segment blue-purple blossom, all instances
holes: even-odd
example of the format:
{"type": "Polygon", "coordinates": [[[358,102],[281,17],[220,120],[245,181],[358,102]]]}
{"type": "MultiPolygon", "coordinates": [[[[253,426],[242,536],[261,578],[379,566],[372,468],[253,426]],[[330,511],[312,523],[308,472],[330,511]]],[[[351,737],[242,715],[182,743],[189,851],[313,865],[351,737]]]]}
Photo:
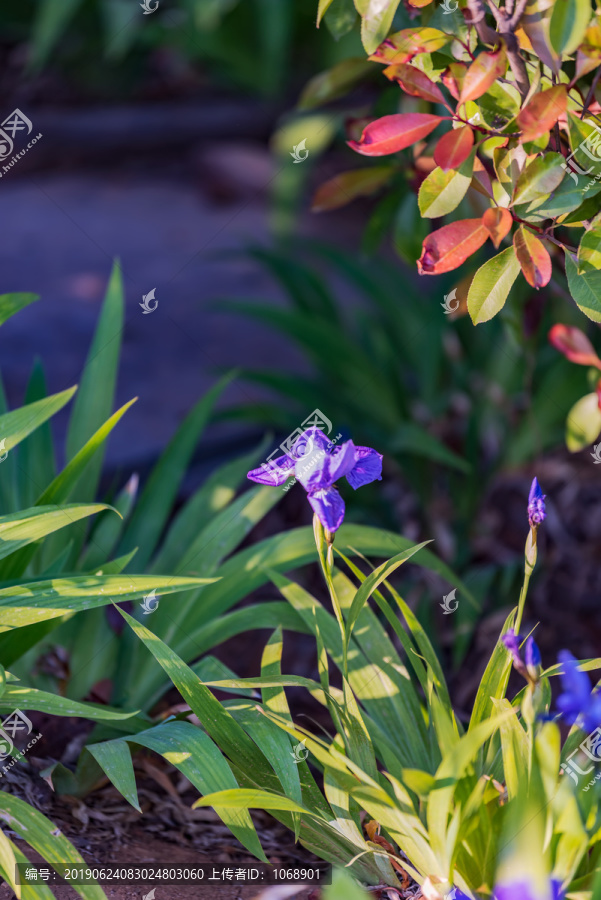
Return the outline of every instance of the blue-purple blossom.
{"type": "MultiPolygon", "coordinates": [[[[492,896],[494,900],[541,900],[531,884],[526,879],[501,885],[495,886],[492,896]]],[[[551,900],[563,900],[564,895],[561,889],[561,882],[555,879],[551,879],[550,883],[551,893],[551,900]]]]}
{"type": "Polygon", "coordinates": [[[322,524],[328,531],[334,532],[341,526],[345,513],[345,504],[334,483],[344,476],[354,490],[375,480],[381,480],[382,464],[382,455],[372,448],[354,445],[351,439],[335,447],[320,428],[310,428],[301,434],[292,445],[289,451],[269,463],[249,472],[247,477],[257,483],[279,486],[293,475],[307,491],[309,503],[322,524]]]}
{"type": "Polygon", "coordinates": [[[536,476],[533,480],[530,491],[528,505],[528,519],[531,528],[536,528],[546,519],[545,497],[547,496],[543,494],[536,476]]]}
{"type": "Polygon", "coordinates": [[[520,652],[520,646],[524,640],[510,628],[502,638],[502,641],[511,654],[512,658],[513,664],[517,671],[529,680],[537,678],[537,670],[541,663],[541,657],[540,650],[531,635],[525,641],[523,658],[520,652]]]}
{"type": "Polygon", "coordinates": [[[590,681],[586,673],[579,669],[579,663],[569,651],[563,650],[558,655],[558,660],[563,670],[560,676],[562,687],[562,692],[557,700],[557,708],[562,714],[568,724],[572,725],[582,716],[582,728],[587,732],[594,731],[601,723],[601,695],[597,690],[591,691],[590,681]]]}

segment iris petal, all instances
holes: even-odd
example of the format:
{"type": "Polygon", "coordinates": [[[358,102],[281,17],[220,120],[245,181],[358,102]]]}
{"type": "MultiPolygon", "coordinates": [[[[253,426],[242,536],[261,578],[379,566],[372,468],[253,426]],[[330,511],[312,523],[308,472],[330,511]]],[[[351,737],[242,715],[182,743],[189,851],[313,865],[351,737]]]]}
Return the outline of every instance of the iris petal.
{"type": "Polygon", "coordinates": [[[573,724],[580,714],[588,715],[596,701],[591,692],[589,679],[585,672],[579,671],[578,662],[568,650],[562,650],[558,655],[558,659],[562,666],[563,671],[560,676],[563,693],[557,698],[557,707],[562,713],[569,724],[573,724]]]}
{"type": "Polygon", "coordinates": [[[281,456],[264,464],[258,468],[248,472],[247,477],[257,483],[272,486],[281,486],[288,478],[294,474],[294,461],[287,456],[281,456]]]}
{"type": "Polygon", "coordinates": [[[308,494],[309,503],[324,527],[331,532],[335,532],[343,522],[345,510],[345,504],[337,489],[333,487],[329,487],[313,491],[308,494]]]}
{"type": "Polygon", "coordinates": [[[382,474],[382,455],[375,450],[369,447],[357,446],[355,449],[355,464],[351,471],[346,475],[348,481],[352,488],[356,490],[360,487],[377,480],[381,480],[382,474]]]}
{"type": "Polygon", "coordinates": [[[295,469],[295,475],[308,492],[331,487],[335,481],[349,473],[355,464],[355,447],[352,441],[348,441],[333,449],[331,453],[321,450],[314,452],[311,456],[296,462],[295,469]]]}

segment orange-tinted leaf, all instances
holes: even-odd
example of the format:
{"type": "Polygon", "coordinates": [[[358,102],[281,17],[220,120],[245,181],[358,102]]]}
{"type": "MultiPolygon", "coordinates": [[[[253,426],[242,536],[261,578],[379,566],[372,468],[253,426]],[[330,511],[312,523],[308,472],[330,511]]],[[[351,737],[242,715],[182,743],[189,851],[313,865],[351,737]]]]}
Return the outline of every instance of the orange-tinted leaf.
{"type": "Polygon", "coordinates": [[[459,100],[463,84],[468,68],[467,64],[460,62],[455,62],[450,64],[441,77],[441,81],[455,99],[459,100]]]}
{"type": "Polygon", "coordinates": [[[601,369],[601,362],[587,336],[579,328],[562,324],[555,324],[549,332],[549,342],[569,360],[574,363],[587,366],[592,366],[601,369]]]}
{"type": "Polygon", "coordinates": [[[396,170],[393,166],[378,166],[344,172],[325,182],[318,188],[312,202],[312,212],[319,212],[332,210],[343,206],[360,196],[371,195],[380,189],[390,178],[396,170]]]}
{"type": "Polygon", "coordinates": [[[474,166],[472,186],[477,191],[490,199],[494,199],[493,187],[489,174],[481,160],[476,156],[474,160],[474,166]]]}
{"type": "Polygon", "coordinates": [[[495,52],[481,52],[469,67],[465,75],[460,96],[460,102],[464,103],[470,100],[474,100],[486,93],[495,81],[504,75],[507,65],[507,57],[503,48],[495,52]]]}
{"type": "Polygon", "coordinates": [[[567,85],[556,85],[547,90],[535,94],[530,101],[521,111],[517,117],[517,123],[522,132],[520,138],[522,142],[534,141],[550,130],[557,121],[560,116],[566,113],[567,105],[567,85]]]}
{"type": "Polygon", "coordinates": [[[434,0],[408,0],[409,6],[417,8],[421,8],[426,6],[430,4],[434,0]]]}
{"type": "Polygon", "coordinates": [[[418,261],[418,270],[420,275],[434,275],[454,270],[479,249],[487,239],[488,233],[482,224],[481,219],[465,219],[446,225],[430,234],[423,242],[421,257],[418,261]]]}
{"type": "Polygon", "coordinates": [[[389,35],[369,58],[370,60],[389,64],[395,64],[406,62],[419,53],[432,53],[444,46],[451,39],[449,35],[437,29],[431,28],[414,29],[410,28],[389,35]]]}
{"type": "Polygon", "coordinates": [[[513,223],[513,218],[508,209],[500,207],[491,207],[485,211],[482,217],[482,223],[487,230],[496,249],[498,249],[502,240],[505,238],[510,231],[513,223]]]}
{"type": "Polygon", "coordinates": [[[474,138],[473,132],[469,125],[465,125],[456,129],[453,129],[441,137],[437,144],[433,154],[436,164],[445,171],[459,168],[462,164],[469,156],[473,148],[474,138]]]}
{"type": "Polygon", "coordinates": [[[406,63],[390,66],[384,70],[384,75],[391,80],[397,81],[401,87],[407,94],[437,103],[445,103],[444,98],[438,86],[424,73],[420,69],[406,63]]]}
{"type": "Polygon", "coordinates": [[[550,282],[552,272],[552,263],[548,252],[541,241],[528,229],[521,225],[514,235],[513,246],[523,274],[529,284],[537,290],[550,282]]]}
{"type": "Polygon", "coordinates": [[[380,118],[371,123],[364,130],[359,141],[347,141],[348,145],[357,152],[369,156],[381,156],[391,154],[410,146],[433,131],[443,119],[442,117],[423,113],[391,114],[380,118]]]}

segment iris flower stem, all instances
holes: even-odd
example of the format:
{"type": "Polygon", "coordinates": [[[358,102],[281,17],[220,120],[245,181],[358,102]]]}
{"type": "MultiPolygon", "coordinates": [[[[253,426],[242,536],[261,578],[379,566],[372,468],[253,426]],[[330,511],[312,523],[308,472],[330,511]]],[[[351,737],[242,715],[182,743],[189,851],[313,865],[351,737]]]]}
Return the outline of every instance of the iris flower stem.
{"type": "Polygon", "coordinates": [[[519,633],[525,605],[530,579],[535,566],[537,553],[536,536],[536,529],[531,529],[526,543],[525,554],[525,566],[524,579],[519,599],[518,608],[515,625],[515,632],[519,633]]]}
{"type": "Polygon", "coordinates": [[[333,608],[340,628],[343,653],[343,670],[344,676],[348,681],[348,668],[347,651],[346,628],[340,605],[333,582],[333,559],[332,544],[326,541],[326,532],[317,515],[313,516],[313,527],[319,561],[329,592],[333,608]]]}

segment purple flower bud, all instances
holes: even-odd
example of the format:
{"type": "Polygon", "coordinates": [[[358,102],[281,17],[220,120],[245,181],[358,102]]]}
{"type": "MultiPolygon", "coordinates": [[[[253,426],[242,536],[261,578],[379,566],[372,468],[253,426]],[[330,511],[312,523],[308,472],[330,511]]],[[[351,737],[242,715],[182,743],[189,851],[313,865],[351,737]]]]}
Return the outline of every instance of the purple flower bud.
{"type": "Polygon", "coordinates": [[[534,640],[531,636],[526,639],[523,658],[520,652],[520,645],[523,640],[513,629],[509,629],[507,633],[502,637],[502,642],[511,654],[514,667],[522,676],[529,680],[537,680],[538,676],[537,670],[541,663],[541,656],[540,651],[534,640]]]}
{"type": "Polygon", "coordinates": [[[528,509],[528,515],[529,523],[531,528],[536,528],[545,520],[546,516],[545,497],[535,476],[532,483],[529,496],[528,509]]]}
{"type": "Polygon", "coordinates": [[[513,659],[514,665],[518,665],[522,663],[519,651],[520,643],[519,635],[516,635],[514,629],[509,629],[507,633],[502,637],[502,641],[511,654],[513,659]]]}
{"type": "Polygon", "coordinates": [[[539,648],[531,636],[527,638],[525,649],[525,661],[527,666],[535,668],[541,665],[541,656],[539,648]]]}

